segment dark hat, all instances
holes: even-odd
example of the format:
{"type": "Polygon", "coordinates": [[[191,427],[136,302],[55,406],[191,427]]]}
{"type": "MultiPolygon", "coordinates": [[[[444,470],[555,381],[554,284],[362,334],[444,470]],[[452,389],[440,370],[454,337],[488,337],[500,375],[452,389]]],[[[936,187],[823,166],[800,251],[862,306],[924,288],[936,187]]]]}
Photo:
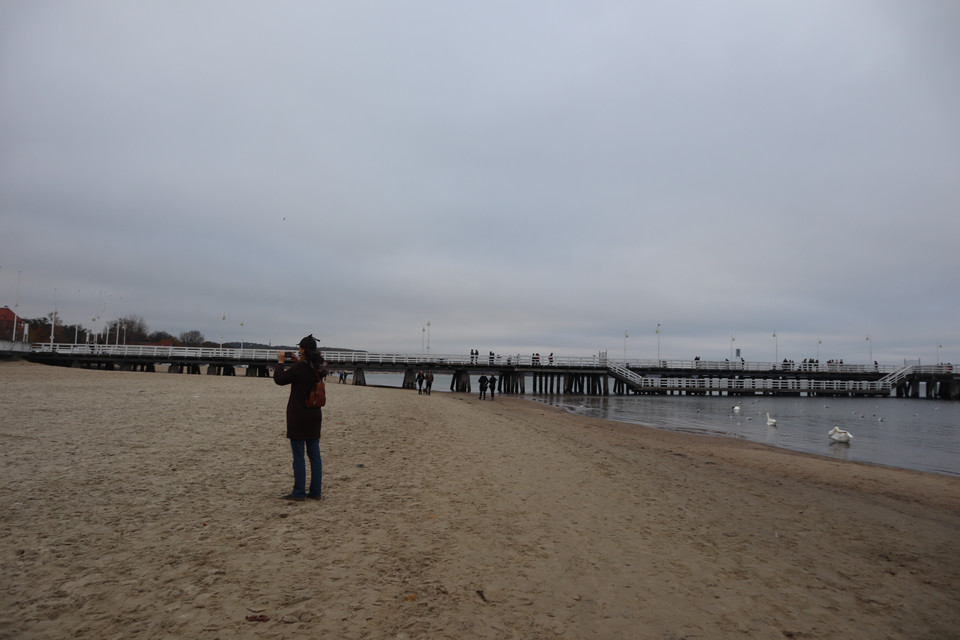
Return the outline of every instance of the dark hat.
{"type": "Polygon", "coordinates": [[[311,334],[301,339],[298,346],[306,351],[312,352],[316,351],[318,346],[315,338],[311,334]]]}

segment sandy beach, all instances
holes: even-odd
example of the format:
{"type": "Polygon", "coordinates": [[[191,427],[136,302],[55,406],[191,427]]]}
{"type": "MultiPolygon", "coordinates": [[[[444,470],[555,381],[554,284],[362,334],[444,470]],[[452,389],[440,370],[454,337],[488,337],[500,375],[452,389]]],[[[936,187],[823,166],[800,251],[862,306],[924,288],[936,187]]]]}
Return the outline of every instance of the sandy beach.
{"type": "Polygon", "coordinates": [[[0,364],[0,563],[0,638],[646,638],[677,640],[684,638],[959,638],[960,626],[960,479],[813,457],[734,440],[667,432],[570,415],[521,398],[480,401],[474,396],[328,384],[323,436],[324,500],[293,503],[279,499],[293,484],[283,418],[287,390],[265,379],[68,369],[5,361],[0,364]]]}

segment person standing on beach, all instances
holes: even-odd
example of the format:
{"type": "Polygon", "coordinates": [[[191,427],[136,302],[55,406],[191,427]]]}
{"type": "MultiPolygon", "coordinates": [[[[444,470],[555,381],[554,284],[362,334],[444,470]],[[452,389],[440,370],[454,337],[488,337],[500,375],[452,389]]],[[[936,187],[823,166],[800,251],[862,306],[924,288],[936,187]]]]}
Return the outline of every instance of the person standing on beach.
{"type": "Polygon", "coordinates": [[[433,371],[429,369],[425,377],[426,385],[426,392],[425,390],[426,395],[431,395],[432,385],[434,380],[434,376],[433,371]]]}
{"type": "Polygon", "coordinates": [[[416,380],[418,387],[418,395],[423,395],[423,385],[425,380],[425,376],[422,370],[417,373],[416,380]]]}
{"type": "Polygon", "coordinates": [[[293,459],[294,485],[292,492],[282,497],[288,500],[303,501],[307,498],[320,499],[322,484],[322,463],[319,445],[322,423],[322,408],[307,407],[306,402],[312,388],[327,372],[321,368],[323,362],[314,337],[310,334],[299,342],[299,357],[293,356],[294,363],[288,370],[285,366],[285,352],[277,352],[278,363],[273,374],[276,385],[291,386],[286,409],[287,437],[290,441],[293,459]],[[305,450],[310,462],[311,478],[308,494],[306,488],[306,477],[305,450]]]}
{"type": "Polygon", "coordinates": [[[488,384],[488,380],[485,375],[481,375],[478,381],[479,385],[480,392],[479,399],[484,399],[487,391],[488,384]]]}
{"type": "Polygon", "coordinates": [[[493,400],[495,393],[495,386],[497,379],[495,375],[491,374],[488,379],[488,383],[490,395],[490,399],[493,400]]]}

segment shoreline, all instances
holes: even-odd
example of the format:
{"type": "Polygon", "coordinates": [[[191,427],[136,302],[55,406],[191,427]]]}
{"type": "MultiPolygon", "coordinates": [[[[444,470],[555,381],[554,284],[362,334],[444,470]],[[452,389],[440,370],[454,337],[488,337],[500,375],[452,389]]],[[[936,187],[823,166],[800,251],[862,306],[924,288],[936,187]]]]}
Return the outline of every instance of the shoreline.
{"type": "Polygon", "coordinates": [[[323,436],[324,500],[299,504],[279,500],[293,482],[282,417],[287,390],[262,379],[83,370],[1,362],[0,383],[2,489],[0,493],[0,602],[7,613],[0,621],[0,637],[188,637],[493,638],[750,637],[845,638],[954,637],[960,621],[960,565],[955,558],[960,537],[960,478],[818,457],[737,439],[695,435],[582,416],[516,397],[482,402],[470,395],[328,384],[323,436]]]}
{"type": "MultiPolygon", "coordinates": [[[[679,428],[661,427],[607,417],[608,418],[592,418],[597,420],[639,428],[711,439],[731,440],[737,442],[746,443],[774,451],[809,457],[821,460],[850,465],[861,465],[871,468],[910,472],[911,473],[952,478],[960,480],[960,474],[953,473],[948,471],[931,471],[911,468],[862,460],[839,460],[821,453],[789,448],[785,446],[754,440],[744,435],[693,427],[683,429],[679,428]]],[[[548,408],[572,415],[578,415],[571,409],[553,405],[536,398],[521,398],[524,400],[539,403],[548,408]]]]}
{"type": "MultiPolygon", "coordinates": [[[[960,478],[960,456],[950,430],[944,431],[932,426],[931,421],[936,420],[945,425],[960,424],[960,405],[951,401],[923,400],[890,397],[882,399],[842,398],[826,399],[822,397],[781,398],[760,396],[743,396],[744,405],[764,405],[767,411],[780,418],[780,429],[756,429],[758,417],[762,423],[762,412],[732,414],[727,410],[730,397],[664,396],[586,396],[536,393],[503,395],[558,407],[575,414],[683,433],[736,438],[781,449],[892,468],[909,469],[960,478]],[[834,424],[857,434],[856,445],[830,443],[826,434],[834,424]],[[873,413],[873,418],[882,417],[877,424],[863,418],[873,413]],[[822,434],[816,430],[815,421],[822,425],[822,434]],[[922,406],[907,408],[916,401],[922,406]]],[[[386,388],[400,388],[395,384],[382,384],[386,388]]]]}

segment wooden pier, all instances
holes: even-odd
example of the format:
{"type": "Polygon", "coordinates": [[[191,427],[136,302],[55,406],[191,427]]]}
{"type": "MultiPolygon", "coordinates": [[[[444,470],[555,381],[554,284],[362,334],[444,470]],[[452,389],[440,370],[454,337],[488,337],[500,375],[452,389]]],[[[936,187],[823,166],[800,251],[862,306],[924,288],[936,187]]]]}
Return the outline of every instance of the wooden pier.
{"type": "MultiPolygon", "coordinates": [[[[496,392],[514,395],[574,395],[595,396],[645,394],[653,395],[802,396],[888,396],[960,400],[960,376],[951,365],[906,365],[902,367],[862,365],[683,360],[609,360],[603,353],[589,357],[551,357],[545,362],[535,355],[519,355],[487,357],[460,355],[391,354],[354,351],[323,351],[329,368],[351,371],[353,384],[366,385],[365,372],[389,372],[403,374],[403,388],[415,388],[417,371],[450,374],[450,392],[471,392],[471,378],[481,375],[496,375],[496,392]]],[[[56,365],[108,369],[195,374],[269,377],[276,362],[276,350],[263,349],[232,349],[150,346],[35,344],[22,356],[29,360],[56,365]]]]}

